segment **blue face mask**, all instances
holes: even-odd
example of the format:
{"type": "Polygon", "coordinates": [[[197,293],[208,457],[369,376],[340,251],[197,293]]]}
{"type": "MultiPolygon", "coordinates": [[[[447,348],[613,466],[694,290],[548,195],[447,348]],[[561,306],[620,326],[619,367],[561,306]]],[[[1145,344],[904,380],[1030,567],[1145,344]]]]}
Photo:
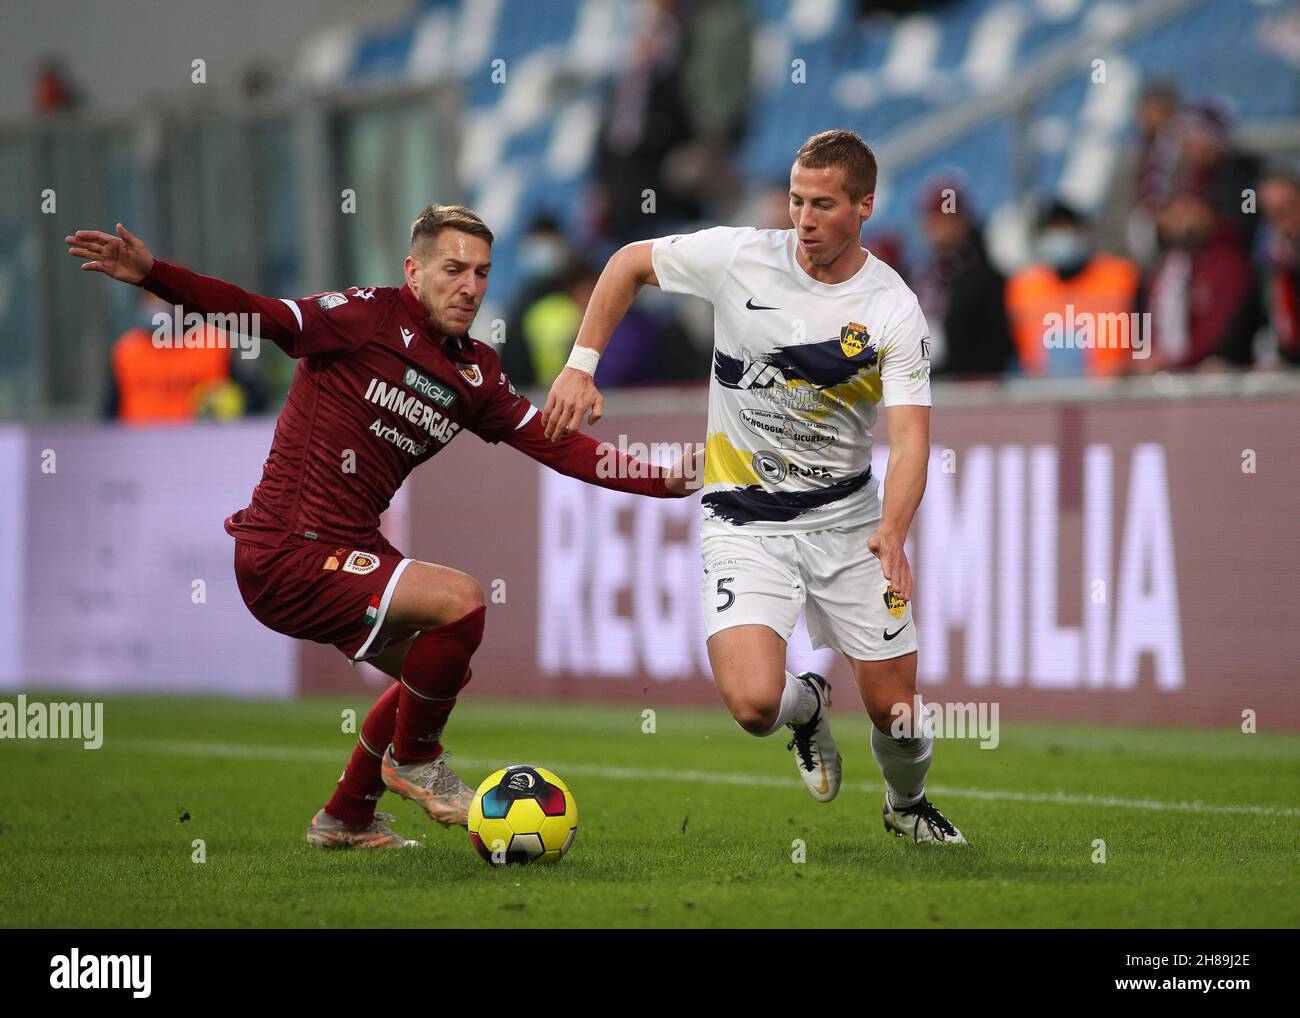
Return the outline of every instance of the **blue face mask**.
{"type": "Polygon", "coordinates": [[[1086,262],[1091,251],[1087,239],[1081,232],[1071,229],[1049,228],[1039,236],[1036,246],[1036,252],[1039,259],[1058,270],[1080,266],[1086,262]]]}
{"type": "Polygon", "coordinates": [[[567,251],[563,242],[547,237],[531,237],[524,240],[520,245],[519,262],[521,271],[525,278],[531,280],[555,274],[564,268],[567,260],[567,251]]]}

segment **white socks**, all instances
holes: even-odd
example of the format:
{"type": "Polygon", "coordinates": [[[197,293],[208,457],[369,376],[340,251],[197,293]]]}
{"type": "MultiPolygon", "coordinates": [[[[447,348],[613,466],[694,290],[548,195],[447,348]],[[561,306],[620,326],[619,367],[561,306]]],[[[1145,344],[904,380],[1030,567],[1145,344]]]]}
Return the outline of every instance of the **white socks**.
{"type": "MultiPolygon", "coordinates": [[[[873,724],[870,734],[872,754],[882,772],[887,788],[887,798],[895,809],[913,805],[923,797],[926,777],[931,763],[934,740],[933,735],[923,735],[907,739],[896,739],[879,731],[873,724]]],[[[818,696],[809,684],[787,671],[777,718],[771,729],[761,735],[770,735],[789,724],[802,724],[811,720],[819,706],[818,696]]]]}
{"type": "Polygon", "coordinates": [[[932,735],[899,740],[882,733],[873,724],[870,737],[873,756],[880,767],[886,783],[889,802],[894,808],[901,808],[915,804],[923,797],[926,776],[930,765],[934,741],[932,735]]]}
{"type": "Polygon", "coordinates": [[[818,707],[818,697],[810,685],[787,671],[786,678],[777,719],[773,727],[765,735],[771,735],[787,724],[802,724],[811,719],[818,707]]]}

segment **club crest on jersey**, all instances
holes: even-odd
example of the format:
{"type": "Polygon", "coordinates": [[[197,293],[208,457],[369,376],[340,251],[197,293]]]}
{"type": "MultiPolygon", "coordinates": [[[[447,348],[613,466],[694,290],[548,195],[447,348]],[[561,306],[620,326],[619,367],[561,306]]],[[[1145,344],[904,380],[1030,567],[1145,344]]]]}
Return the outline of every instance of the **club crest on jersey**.
{"type": "Polygon", "coordinates": [[[342,566],[344,572],[362,575],[368,574],[378,568],[380,563],[378,557],[372,554],[359,551],[353,551],[348,556],[342,566]]]}
{"type": "Polygon", "coordinates": [[[348,298],[345,294],[338,292],[330,292],[322,295],[317,298],[318,305],[324,310],[329,310],[347,303],[348,298]]]}
{"type": "Polygon", "coordinates": [[[907,606],[907,601],[902,598],[892,590],[886,590],[883,595],[885,606],[890,615],[895,619],[901,619],[906,612],[907,606]]]}
{"type": "Polygon", "coordinates": [[[483,379],[481,372],[477,365],[458,363],[457,367],[460,373],[472,386],[477,387],[481,386],[483,379]]]}
{"type": "Polygon", "coordinates": [[[859,355],[867,348],[870,338],[866,327],[855,322],[850,322],[842,327],[840,331],[840,347],[846,357],[853,358],[859,355]]]}

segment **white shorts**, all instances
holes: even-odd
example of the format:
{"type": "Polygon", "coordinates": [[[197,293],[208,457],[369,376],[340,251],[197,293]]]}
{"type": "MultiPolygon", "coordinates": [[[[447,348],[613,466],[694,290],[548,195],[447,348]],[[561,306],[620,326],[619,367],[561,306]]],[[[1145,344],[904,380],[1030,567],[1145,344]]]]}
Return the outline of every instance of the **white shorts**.
{"type": "Polygon", "coordinates": [[[887,660],[917,651],[917,641],[910,603],[889,592],[878,558],[867,548],[867,538],[879,525],[877,520],[870,524],[791,535],[754,535],[737,532],[701,535],[704,568],[702,602],[708,636],[737,625],[764,624],[788,641],[803,610],[813,648],[831,647],[857,660],[887,660]]]}

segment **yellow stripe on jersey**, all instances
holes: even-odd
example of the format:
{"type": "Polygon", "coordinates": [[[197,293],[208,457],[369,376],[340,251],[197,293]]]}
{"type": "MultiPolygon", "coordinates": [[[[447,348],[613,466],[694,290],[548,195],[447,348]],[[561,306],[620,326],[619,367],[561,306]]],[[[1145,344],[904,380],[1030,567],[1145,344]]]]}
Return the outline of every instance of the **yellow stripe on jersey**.
{"type": "Polygon", "coordinates": [[[719,432],[708,436],[706,443],[706,455],[704,477],[704,485],[719,483],[745,485],[762,483],[752,464],[752,454],[738,449],[732,445],[724,433],[719,432]]]}
{"type": "Polygon", "coordinates": [[[868,371],[857,375],[849,381],[824,389],[823,393],[850,409],[864,401],[874,405],[880,401],[883,391],[879,371],[873,368],[868,371]]]}

